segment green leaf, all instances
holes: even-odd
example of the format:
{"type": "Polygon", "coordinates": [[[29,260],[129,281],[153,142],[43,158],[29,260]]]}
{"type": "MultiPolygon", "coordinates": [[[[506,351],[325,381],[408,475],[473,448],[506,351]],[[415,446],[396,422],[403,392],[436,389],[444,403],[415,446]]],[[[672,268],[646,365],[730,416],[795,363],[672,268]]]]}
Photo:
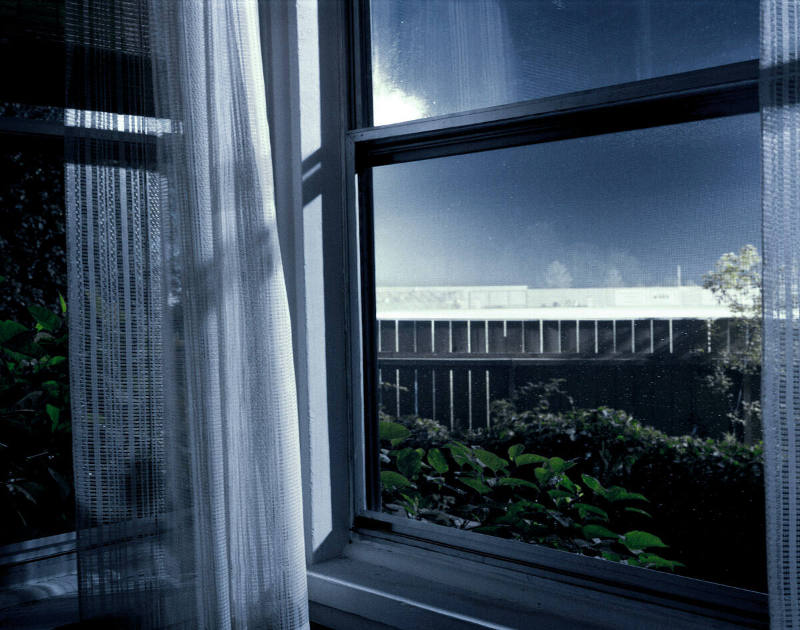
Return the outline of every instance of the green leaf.
{"type": "Polygon", "coordinates": [[[547,462],[548,458],[540,455],[532,454],[523,454],[516,457],[515,464],[518,466],[547,462]]]}
{"type": "Polygon", "coordinates": [[[55,432],[57,430],[59,421],[60,413],[60,408],[57,407],[51,404],[46,404],[46,412],[51,420],[51,432],[55,432]]]}
{"type": "Polygon", "coordinates": [[[27,331],[26,327],[13,320],[6,320],[4,321],[0,321],[0,343],[4,343],[10,340],[19,334],[27,331]]]}
{"type": "Polygon", "coordinates": [[[62,294],[60,292],[59,295],[59,302],[62,314],[66,314],[67,310],[67,305],[65,300],[62,294]]]}
{"type": "Polygon", "coordinates": [[[634,530],[626,533],[622,539],[622,541],[630,550],[643,550],[648,548],[657,547],[664,548],[668,546],[657,536],[643,531],[634,530]]]}
{"type": "Polygon", "coordinates": [[[649,502],[647,498],[643,495],[638,493],[628,492],[626,489],[619,486],[612,486],[607,489],[605,496],[608,500],[614,502],[624,500],[639,500],[649,502]]]}
{"type": "Polygon", "coordinates": [[[542,486],[550,479],[551,475],[549,471],[542,467],[534,469],[534,473],[537,480],[542,486]]]}
{"type": "Polygon", "coordinates": [[[428,453],[427,458],[428,462],[437,473],[443,473],[448,471],[449,469],[445,456],[438,448],[432,448],[428,453]]]}
{"type": "Polygon", "coordinates": [[[58,355],[59,356],[56,356],[50,357],[47,363],[49,367],[54,367],[66,361],[66,357],[58,355]]]}
{"type": "Polygon", "coordinates": [[[596,516],[607,522],[610,519],[606,511],[598,507],[589,504],[583,503],[574,503],[573,506],[578,509],[581,518],[585,518],[587,514],[591,514],[596,516]]]}
{"type": "Polygon", "coordinates": [[[582,474],[581,477],[585,485],[598,495],[605,497],[607,491],[605,489],[599,481],[595,478],[586,474],[582,474]]]}
{"type": "Polygon", "coordinates": [[[625,507],[624,510],[628,512],[637,513],[642,515],[648,518],[652,518],[652,516],[647,512],[646,511],[639,508],[633,507],[625,507]]]}
{"type": "Polygon", "coordinates": [[[471,461],[471,453],[470,449],[460,442],[450,442],[444,447],[449,449],[454,460],[460,467],[471,461]]]}
{"type": "Polygon", "coordinates": [[[620,555],[613,552],[602,551],[601,555],[604,559],[615,562],[619,562],[621,560],[621,556],[620,555]]]}
{"type": "Polygon", "coordinates": [[[524,449],[524,444],[516,444],[508,447],[508,452],[509,458],[512,462],[515,461],[516,457],[522,453],[524,449]]]}
{"type": "Polygon", "coordinates": [[[36,305],[29,305],[28,308],[29,313],[33,316],[37,323],[37,329],[53,332],[59,329],[61,325],[61,320],[59,316],[53,313],[49,309],[36,305]]]}
{"type": "Polygon", "coordinates": [[[566,461],[559,457],[551,457],[548,461],[548,466],[550,470],[554,473],[559,473],[564,471],[569,467],[566,461]]]}
{"type": "Polygon", "coordinates": [[[478,479],[470,478],[460,478],[459,481],[464,484],[476,491],[481,495],[489,493],[490,489],[485,483],[478,479]]]}
{"type": "Polygon", "coordinates": [[[639,562],[643,565],[650,567],[674,569],[676,567],[681,566],[685,567],[686,565],[678,561],[668,560],[656,554],[648,553],[643,553],[638,556],[639,562]]]}
{"type": "Polygon", "coordinates": [[[489,468],[495,473],[499,470],[509,465],[508,462],[504,459],[486,450],[477,448],[473,450],[480,463],[489,468]]]}
{"type": "Polygon", "coordinates": [[[572,498],[572,494],[563,490],[557,489],[548,490],[548,493],[554,500],[568,498],[572,498]]]}
{"type": "Polygon", "coordinates": [[[407,448],[400,451],[397,456],[397,467],[399,472],[408,478],[413,478],[420,473],[422,464],[420,455],[415,449],[407,448]]]}
{"type": "Polygon", "coordinates": [[[383,487],[388,490],[403,488],[411,486],[411,482],[404,476],[394,471],[381,471],[381,482],[383,487]]]}
{"type": "Polygon", "coordinates": [[[594,524],[590,524],[582,527],[581,530],[584,536],[589,539],[600,538],[609,538],[616,539],[620,538],[620,535],[600,525],[594,524]]]}
{"type": "Polygon", "coordinates": [[[387,421],[379,421],[379,436],[380,440],[386,440],[391,442],[393,447],[395,446],[404,440],[411,434],[410,430],[400,424],[387,421]]]}
{"type": "Polygon", "coordinates": [[[532,488],[538,490],[538,486],[530,481],[513,477],[504,477],[499,479],[498,480],[498,485],[502,486],[519,487],[519,486],[532,488]]]}
{"type": "Polygon", "coordinates": [[[573,494],[577,493],[578,488],[575,483],[573,483],[565,474],[559,481],[558,485],[564,488],[573,494]]]}

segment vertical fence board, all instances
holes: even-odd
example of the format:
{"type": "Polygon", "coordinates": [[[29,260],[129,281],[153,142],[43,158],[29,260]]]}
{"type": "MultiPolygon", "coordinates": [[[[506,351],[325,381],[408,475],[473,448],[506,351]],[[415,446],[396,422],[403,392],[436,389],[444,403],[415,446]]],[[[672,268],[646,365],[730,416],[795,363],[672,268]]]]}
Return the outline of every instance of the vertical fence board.
{"type": "Polygon", "coordinates": [[[453,388],[452,393],[452,410],[454,421],[454,428],[462,430],[468,430],[470,421],[469,414],[470,403],[468,370],[464,368],[454,368],[452,371],[453,388]]]}
{"type": "Polygon", "coordinates": [[[411,353],[416,352],[416,329],[415,322],[411,321],[399,321],[397,324],[398,328],[397,335],[398,344],[397,349],[398,352],[407,353],[411,353]]]}
{"type": "Polygon", "coordinates": [[[382,320],[380,323],[380,337],[379,350],[382,352],[396,352],[396,322],[393,320],[382,320]]]}
{"type": "MultiPolygon", "coordinates": [[[[523,352],[522,344],[523,328],[523,322],[519,321],[510,321],[506,323],[506,330],[505,343],[506,351],[511,354],[518,354],[523,352]]],[[[490,346],[490,351],[494,352],[491,348],[490,346]]]]}

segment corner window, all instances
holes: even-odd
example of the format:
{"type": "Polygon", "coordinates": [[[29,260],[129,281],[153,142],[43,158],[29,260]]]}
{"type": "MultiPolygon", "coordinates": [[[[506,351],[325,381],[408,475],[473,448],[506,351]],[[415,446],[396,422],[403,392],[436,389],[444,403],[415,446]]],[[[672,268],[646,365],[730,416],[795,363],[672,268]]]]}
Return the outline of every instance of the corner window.
{"type": "Polygon", "coordinates": [[[371,2],[371,39],[361,56],[371,62],[371,85],[362,86],[362,121],[372,110],[376,124],[403,123],[351,131],[359,189],[367,517],[378,513],[455,528],[588,556],[594,561],[634,566],[766,592],[763,478],[759,395],[761,335],[759,119],[757,113],[758,2],[512,2],[395,2],[371,2]]]}

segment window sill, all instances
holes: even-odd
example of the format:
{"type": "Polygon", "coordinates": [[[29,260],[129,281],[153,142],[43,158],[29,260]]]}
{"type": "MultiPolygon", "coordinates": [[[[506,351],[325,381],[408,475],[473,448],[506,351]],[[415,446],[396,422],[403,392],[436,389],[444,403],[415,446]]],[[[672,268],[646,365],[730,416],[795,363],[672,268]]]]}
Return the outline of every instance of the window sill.
{"type": "Polygon", "coordinates": [[[711,606],[705,611],[691,611],[543,577],[525,567],[512,568],[496,566],[477,555],[472,559],[445,549],[436,552],[400,542],[361,539],[347,546],[341,558],[313,565],[308,574],[312,621],[331,628],[516,628],[535,626],[544,629],[609,629],[644,628],[653,629],[768,628],[766,612],[761,616],[735,619],[711,606]]]}

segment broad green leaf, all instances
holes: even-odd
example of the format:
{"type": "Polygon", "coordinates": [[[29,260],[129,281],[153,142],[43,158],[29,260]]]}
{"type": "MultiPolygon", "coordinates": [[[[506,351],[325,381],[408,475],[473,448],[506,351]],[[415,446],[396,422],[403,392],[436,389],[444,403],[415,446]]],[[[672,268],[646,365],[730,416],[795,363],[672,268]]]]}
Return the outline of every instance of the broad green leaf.
{"type": "Polygon", "coordinates": [[[548,458],[540,455],[532,454],[522,454],[517,456],[514,463],[518,466],[541,463],[548,461],[548,458]]]}
{"type": "Polygon", "coordinates": [[[547,491],[550,497],[554,499],[572,498],[572,494],[563,490],[557,489],[552,489],[547,491]]]}
{"type": "Polygon", "coordinates": [[[622,539],[622,541],[630,550],[642,550],[654,547],[660,547],[664,548],[668,546],[657,536],[643,531],[634,530],[626,533],[622,539]]]}
{"type": "Polygon", "coordinates": [[[28,308],[29,313],[33,316],[37,323],[37,328],[41,330],[46,330],[50,332],[56,331],[61,325],[61,320],[58,315],[52,313],[49,309],[36,305],[29,305],[28,308]]]}
{"type": "Polygon", "coordinates": [[[581,477],[585,485],[591,489],[592,491],[601,496],[606,496],[606,490],[596,478],[582,473],[581,477]]]}
{"type": "Polygon", "coordinates": [[[486,526],[481,526],[470,529],[469,531],[486,534],[493,535],[506,528],[500,526],[494,525],[488,525],[486,526]]]}
{"type": "Polygon", "coordinates": [[[604,559],[615,562],[619,562],[621,560],[621,556],[618,554],[611,552],[604,551],[600,553],[602,554],[601,555],[604,559]]]}
{"type": "Polygon", "coordinates": [[[620,536],[612,531],[600,525],[594,524],[590,524],[582,527],[581,530],[584,536],[589,539],[598,538],[620,538],[620,536]]]}
{"type": "Polygon", "coordinates": [[[391,490],[393,489],[409,487],[411,483],[405,476],[393,471],[381,471],[381,482],[384,488],[391,490]]]}
{"type": "Polygon", "coordinates": [[[647,512],[646,511],[639,508],[633,507],[625,507],[624,510],[628,512],[637,513],[642,515],[648,518],[652,518],[652,516],[647,512]]]}
{"type": "Polygon", "coordinates": [[[598,507],[589,504],[583,503],[574,503],[573,506],[578,509],[581,516],[581,518],[585,518],[587,514],[591,514],[597,516],[603,520],[608,522],[609,517],[606,511],[598,507]]]}
{"type": "Polygon", "coordinates": [[[463,477],[458,480],[464,484],[476,491],[480,494],[486,494],[490,492],[490,489],[485,483],[478,479],[470,478],[463,478],[463,477]]]}
{"type": "Polygon", "coordinates": [[[59,302],[62,314],[66,314],[67,309],[67,305],[65,300],[62,294],[60,292],[59,295],[59,302]]]}
{"type": "Polygon", "coordinates": [[[542,467],[534,469],[534,473],[536,478],[539,483],[543,485],[550,479],[551,475],[549,471],[542,467]]]}
{"type": "Polygon", "coordinates": [[[420,472],[422,464],[420,455],[415,449],[407,448],[400,451],[397,455],[397,467],[399,472],[408,478],[413,478],[420,472]]]}
{"type": "Polygon", "coordinates": [[[386,421],[379,421],[379,438],[382,440],[386,440],[391,442],[393,446],[399,443],[411,434],[410,430],[402,425],[397,423],[386,421]]]}
{"type": "Polygon", "coordinates": [[[66,361],[66,357],[62,356],[58,356],[49,357],[51,358],[47,361],[49,367],[54,367],[66,361]]]}
{"type": "Polygon", "coordinates": [[[508,454],[511,461],[515,461],[516,457],[522,453],[524,449],[524,444],[516,444],[508,447],[508,454]]]}
{"type": "Polygon", "coordinates": [[[432,448],[428,453],[427,458],[428,462],[437,473],[443,473],[448,471],[449,469],[445,456],[438,448],[432,448]]]}
{"type": "Polygon", "coordinates": [[[629,492],[626,489],[619,486],[612,486],[607,489],[605,497],[610,501],[633,500],[639,500],[649,502],[647,498],[641,494],[637,493],[629,492]]]}
{"type": "Polygon", "coordinates": [[[498,479],[498,485],[502,486],[519,487],[519,486],[532,488],[538,490],[538,486],[535,484],[527,480],[511,477],[505,477],[498,479]]]}
{"type": "Polygon", "coordinates": [[[450,442],[444,447],[449,449],[454,460],[460,467],[471,461],[471,453],[470,449],[460,442],[450,442]]]}
{"type": "Polygon", "coordinates": [[[679,561],[668,560],[656,554],[648,553],[642,553],[637,558],[642,565],[653,567],[673,569],[679,566],[687,566],[679,561]]]}
{"type": "Polygon", "coordinates": [[[559,457],[551,457],[548,461],[548,466],[551,471],[555,473],[559,473],[564,471],[568,467],[567,462],[563,459],[559,457]]]}
{"type": "Polygon", "coordinates": [[[564,488],[574,494],[577,492],[578,488],[567,476],[563,476],[559,481],[558,485],[564,488]]]}
{"type": "Polygon", "coordinates": [[[26,327],[13,320],[6,320],[4,321],[0,321],[0,343],[4,343],[10,340],[19,334],[27,331],[26,327]]]}
{"type": "Polygon", "coordinates": [[[51,431],[55,432],[58,427],[59,418],[60,414],[60,409],[52,404],[46,404],[46,412],[51,420],[51,431]]]}
{"type": "Polygon", "coordinates": [[[504,459],[487,450],[475,448],[474,452],[480,463],[489,468],[495,473],[499,470],[509,465],[508,462],[504,459]]]}

